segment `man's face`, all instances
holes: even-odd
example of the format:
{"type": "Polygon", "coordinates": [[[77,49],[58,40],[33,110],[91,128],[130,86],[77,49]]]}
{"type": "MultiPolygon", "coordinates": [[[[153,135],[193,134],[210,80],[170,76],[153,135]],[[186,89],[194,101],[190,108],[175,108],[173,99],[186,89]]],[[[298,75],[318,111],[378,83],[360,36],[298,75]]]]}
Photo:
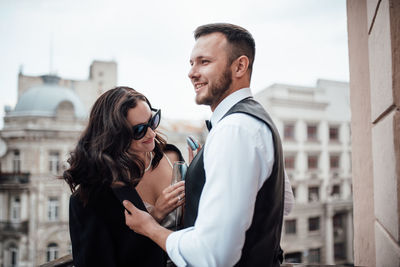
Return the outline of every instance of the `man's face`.
{"type": "Polygon", "coordinates": [[[227,52],[227,48],[228,44],[225,36],[220,33],[212,33],[198,38],[192,52],[190,59],[191,68],[188,75],[194,87],[196,94],[196,103],[199,104],[210,105],[212,110],[226,97],[226,93],[230,87],[232,82],[232,72],[229,65],[227,66],[228,59],[227,52]]]}

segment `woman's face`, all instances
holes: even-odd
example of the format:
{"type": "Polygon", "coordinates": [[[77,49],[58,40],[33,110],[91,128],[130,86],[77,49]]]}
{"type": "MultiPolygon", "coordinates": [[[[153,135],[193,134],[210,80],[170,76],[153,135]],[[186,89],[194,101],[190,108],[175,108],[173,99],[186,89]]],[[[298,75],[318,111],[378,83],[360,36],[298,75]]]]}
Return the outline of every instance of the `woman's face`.
{"type": "MultiPolygon", "coordinates": [[[[135,126],[139,124],[148,123],[152,116],[152,113],[149,106],[145,101],[139,100],[137,103],[136,107],[129,109],[127,115],[127,119],[131,126],[135,126]]],[[[156,135],[154,131],[148,126],[146,133],[142,139],[136,140],[132,138],[132,141],[130,147],[131,152],[135,153],[146,152],[150,152],[154,150],[155,144],[155,139],[156,135]]]]}

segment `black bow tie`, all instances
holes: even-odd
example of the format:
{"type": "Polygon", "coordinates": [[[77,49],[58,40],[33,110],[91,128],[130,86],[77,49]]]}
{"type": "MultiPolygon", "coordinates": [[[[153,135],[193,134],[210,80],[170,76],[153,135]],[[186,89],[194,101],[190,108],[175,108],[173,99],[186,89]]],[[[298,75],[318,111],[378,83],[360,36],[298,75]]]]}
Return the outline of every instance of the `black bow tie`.
{"type": "Polygon", "coordinates": [[[212,124],[210,120],[205,120],[206,126],[209,132],[211,130],[212,126],[212,124]]]}

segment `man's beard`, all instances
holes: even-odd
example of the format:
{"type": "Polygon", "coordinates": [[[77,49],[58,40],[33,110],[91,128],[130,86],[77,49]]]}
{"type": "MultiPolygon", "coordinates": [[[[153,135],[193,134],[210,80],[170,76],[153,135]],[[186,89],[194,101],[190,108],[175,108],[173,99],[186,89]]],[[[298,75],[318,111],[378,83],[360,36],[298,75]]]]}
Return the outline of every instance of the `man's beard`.
{"type": "Polygon", "coordinates": [[[220,102],[220,99],[223,95],[229,88],[232,82],[232,72],[230,68],[226,67],[224,71],[217,81],[209,89],[206,96],[199,98],[196,97],[196,102],[199,106],[200,105],[202,104],[211,106],[215,103],[220,102]]]}

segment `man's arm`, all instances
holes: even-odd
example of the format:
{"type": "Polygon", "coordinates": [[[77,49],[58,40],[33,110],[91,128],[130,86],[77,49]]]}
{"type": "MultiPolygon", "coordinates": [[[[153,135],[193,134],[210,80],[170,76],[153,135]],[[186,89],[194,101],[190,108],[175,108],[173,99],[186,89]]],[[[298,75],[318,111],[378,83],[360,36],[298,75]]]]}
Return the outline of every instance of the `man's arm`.
{"type": "Polygon", "coordinates": [[[166,251],[166,243],[167,237],[173,232],[158,224],[154,218],[148,213],[136,208],[130,201],[126,200],[122,202],[126,209],[125,212],[125,221],[129,228],[135,232],[148,237],[151,239],[164,250],[166,251]]]}

